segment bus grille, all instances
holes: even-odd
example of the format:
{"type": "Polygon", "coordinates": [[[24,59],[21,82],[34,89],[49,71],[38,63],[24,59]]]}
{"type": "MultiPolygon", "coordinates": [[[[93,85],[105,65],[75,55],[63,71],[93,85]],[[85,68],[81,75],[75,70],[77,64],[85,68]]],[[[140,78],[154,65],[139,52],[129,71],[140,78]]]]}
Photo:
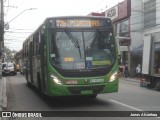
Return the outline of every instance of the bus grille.
{"type": "Polygon", "coordinates": [[[84,71],[74,70],[64,70],[60,69],[57,67],[54,68],[58,71],[56,72],[58,72],[64,77],[92,77],[103,76],[108,74],[112,68],[114,64],[105,68],[102,68],[88,71],[84,71]]]}
{"type": "Polygon", "coordinates": [[[104,88],[106,86],[102,85],[99,85],[95,86],[90,86],[76,87],[68,87],[68,91],[69,89],[70,93],[75,94],[81,94],[81,91],[92,90],[94,94],[100,93],[104,88]]]}

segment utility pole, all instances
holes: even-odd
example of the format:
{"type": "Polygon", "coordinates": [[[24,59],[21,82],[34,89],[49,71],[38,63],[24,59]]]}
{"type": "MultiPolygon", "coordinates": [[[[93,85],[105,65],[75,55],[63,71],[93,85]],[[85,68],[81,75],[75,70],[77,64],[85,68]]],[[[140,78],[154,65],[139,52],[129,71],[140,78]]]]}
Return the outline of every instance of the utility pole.
{"type": "Polygon", "coordinates": [[[3,0],[0,0],[0,80],[2,77],[2,65],[3,55],[4,41],[4,19],[3,6],[3,0]]]}

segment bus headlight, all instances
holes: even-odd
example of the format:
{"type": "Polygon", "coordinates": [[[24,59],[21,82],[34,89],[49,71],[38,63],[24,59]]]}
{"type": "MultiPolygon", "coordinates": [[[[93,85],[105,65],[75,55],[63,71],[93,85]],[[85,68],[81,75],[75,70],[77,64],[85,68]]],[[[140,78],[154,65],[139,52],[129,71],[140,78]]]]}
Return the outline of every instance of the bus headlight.
{"type": "Polygon", "coordinates": [[[54,82],[55,83],[59,85],[62,85],[62,82],[54,75],[52,74],[50,75],[54,82]]]}
{"type": "Polygon", "coordinates": [[[109,82],[111,82],[117,79],[117,74],[119,73],[116,72],[112,74],[110,78],[109,82]]]}

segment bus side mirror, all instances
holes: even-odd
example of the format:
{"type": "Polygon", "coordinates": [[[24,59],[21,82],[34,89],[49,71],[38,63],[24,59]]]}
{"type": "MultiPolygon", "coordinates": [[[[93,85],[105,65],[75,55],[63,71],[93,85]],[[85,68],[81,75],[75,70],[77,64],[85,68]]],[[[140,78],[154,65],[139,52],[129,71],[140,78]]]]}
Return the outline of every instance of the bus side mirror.
{"type": "Polygon", "coordinates": [[[45,26],[43,26],[40,31],[39,36],[39,43],[40,43],[44,44],[44,40],[45,32],[45,26]]]}
{"type": "Polygon", "coordinates": [[[44,25],[41,29],[41,35],[44,35],[45,31],[45,27],[44,25]]]}

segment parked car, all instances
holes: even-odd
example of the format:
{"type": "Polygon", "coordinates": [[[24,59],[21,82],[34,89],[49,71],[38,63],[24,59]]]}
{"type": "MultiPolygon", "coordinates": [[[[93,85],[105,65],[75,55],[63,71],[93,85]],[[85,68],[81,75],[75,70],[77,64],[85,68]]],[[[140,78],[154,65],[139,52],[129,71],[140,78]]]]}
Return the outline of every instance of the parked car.
{"type": "Polygon", "coordinates": [[[3,63],[2,66],[2,74],[3,76],[8,75],[16,75],[17,73],[16,67],[14,63],[3,63]]]}

